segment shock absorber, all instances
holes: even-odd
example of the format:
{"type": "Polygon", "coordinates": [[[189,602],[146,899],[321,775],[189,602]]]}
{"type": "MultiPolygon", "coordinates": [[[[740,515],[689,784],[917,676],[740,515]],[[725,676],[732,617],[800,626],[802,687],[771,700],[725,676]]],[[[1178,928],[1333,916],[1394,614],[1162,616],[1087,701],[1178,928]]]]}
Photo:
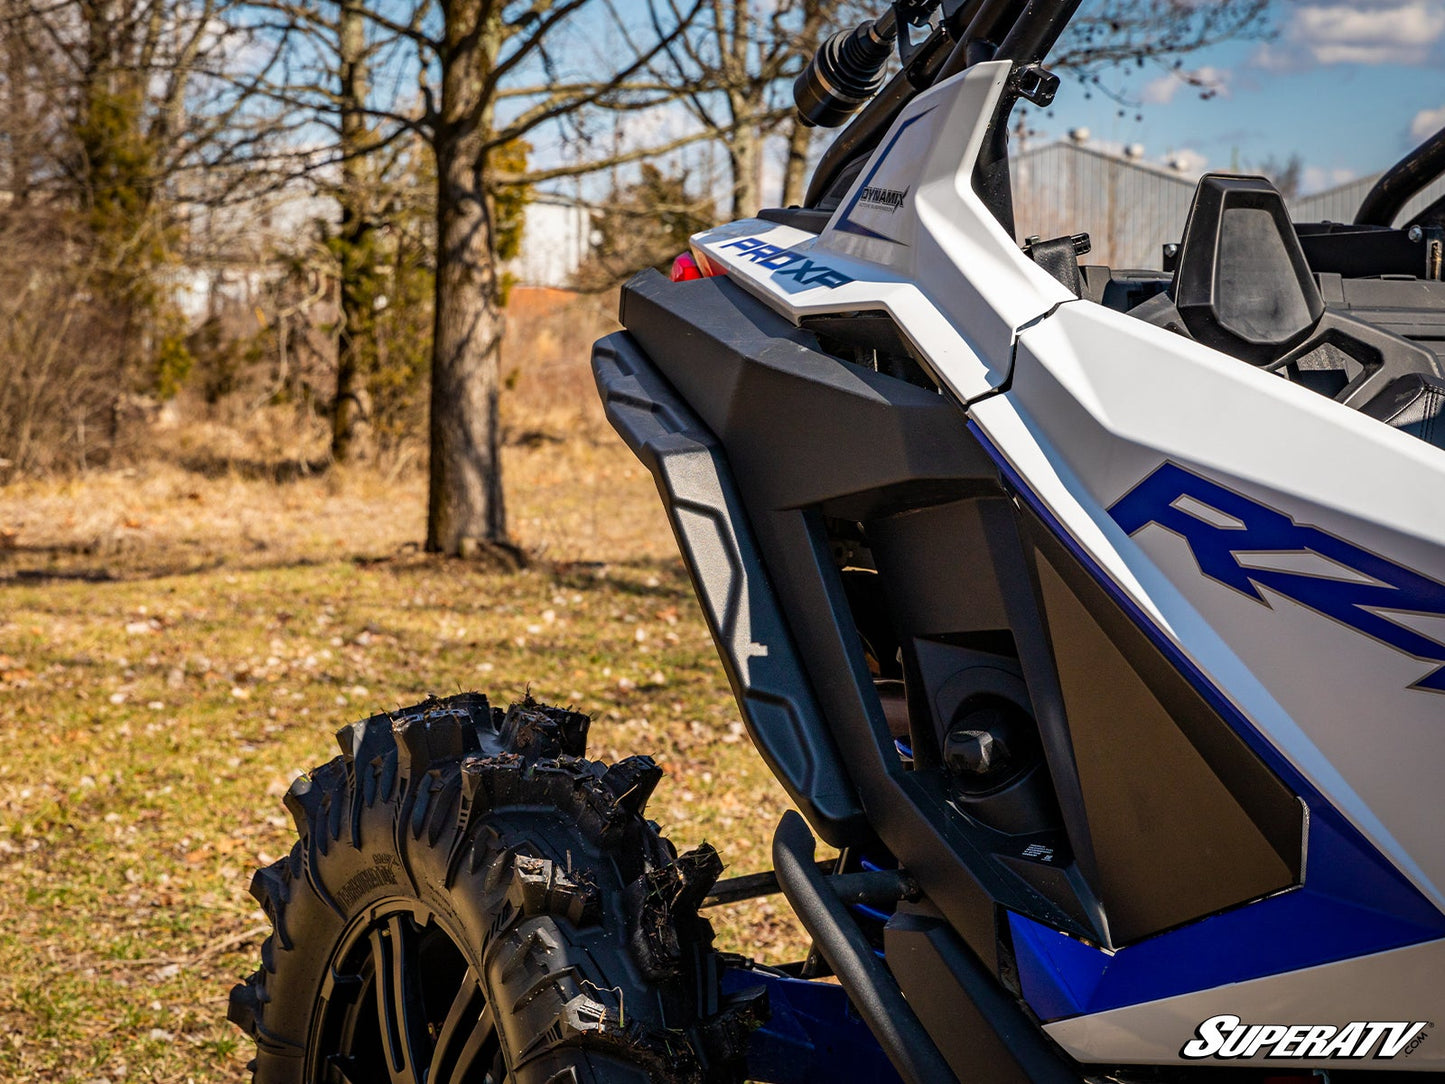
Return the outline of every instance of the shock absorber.
{"type": "Polygon", "coordinates": [[[883,84],[883,71],[901,32],[903,36],[901,51],[906,62],[913,48],[908,37],[908,26],[925,27],[941,0],[896,0],[882,16],[834,34],[820,46],[794,84],[794,98],[800,116],[808,126],[838,127],[876,94],[883,84]]]}
{"type": "Polygon", "coordinates": [[[883,82],[883,71],[892,52],[897,33],[896,13],[891,9],[877,19],[864,22],[852,29],[836,32],[821,45],[794,84],[794,98],[800,117],[809,126],[838,127],[878,92],[883,82]]]}

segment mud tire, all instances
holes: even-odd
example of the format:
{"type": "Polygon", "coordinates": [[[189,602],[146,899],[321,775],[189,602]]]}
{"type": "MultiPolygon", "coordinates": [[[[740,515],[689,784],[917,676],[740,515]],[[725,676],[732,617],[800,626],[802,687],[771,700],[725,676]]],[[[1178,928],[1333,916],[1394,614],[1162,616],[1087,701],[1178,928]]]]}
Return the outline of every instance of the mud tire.
{"type": "Polygon", "coordinates": [[[767,1015],[761,993],[721,999],[711,928],[696,909],[723,867],[708,845],[679,856],[642,812],[662,773],[650,757],[632,756],[609,767],[583,759],[588,717],[526,700],[501,713],[478,694],[466,694],[367,719],[337,733],[342,755],[294,782],[285,800],[300,837],[288,856],[256,873],[250,890],[272,922],[257,972],[231,990],[229,1018],[256,1040],[255,1084],[619,1084],[644,1081],[705,1083],[741,1080],[747,1036],[767,1015]]]}

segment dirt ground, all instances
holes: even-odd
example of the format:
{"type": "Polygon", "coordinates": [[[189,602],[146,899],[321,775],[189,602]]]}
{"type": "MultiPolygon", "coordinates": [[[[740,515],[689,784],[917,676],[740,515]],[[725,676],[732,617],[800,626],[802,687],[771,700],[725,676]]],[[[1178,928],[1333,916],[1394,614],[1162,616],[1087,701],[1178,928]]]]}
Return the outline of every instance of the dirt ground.
{"type": "MultiPolygon", "coordinates": [[[[255,967],[265,920],[246,892],[252,870],[286,852],[295,833],[279,799],[294,776],[334,755],[333,731],[356,718],[433,694],[478,688],[500,703],[532,693],[594,714],[590,754],[609,761],[636,751],[654,754],[669,773],[648,810],[681,848],[710,840],[737,874],[767,868],[767,840],[787,802],[748,742],[670,539],[650,478],[604,425],[581,352],[536,343],[547,364],[516,374],[507,413],[506,480],[512,531],[533,562],[519,573],[422,555],[425,480],[415,454],[360,468],[313,467],[317,436],[259,417],[256,429],[278,435],[262,455],[233,433],[198,422],[156,434],[157,458],[122,470],[0,486],[0,968],[0,1081],[101,1083],[245,1081],[251,1044],[224,1019],[229,986],[255,967]]],[[[763,900],[713,912],[723,946],[776,962],[801,955],[806,940],[779,900],[763,900]]]]}

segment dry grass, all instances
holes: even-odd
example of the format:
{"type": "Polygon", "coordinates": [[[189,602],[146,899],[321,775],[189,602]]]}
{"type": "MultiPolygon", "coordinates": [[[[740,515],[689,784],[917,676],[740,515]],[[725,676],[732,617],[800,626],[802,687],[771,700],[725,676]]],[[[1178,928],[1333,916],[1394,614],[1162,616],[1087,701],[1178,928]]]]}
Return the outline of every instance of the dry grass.
{"type": "MultiPolygon", "coordinates": [[[[0,793],[0,1079],[11,1082],[243,1081],[249,1045],[223,1017],[229,985],[254,967],[265,924],[245,890],[252,869],[283,853],[294,833],[278,799],[292,776],[333,754],[332,732],[344,722],[427,695],[477,687],[503,702],[526,690],[594,713],[592,753],[604,759],[649,751],[669,770],[649,811],[680,846],[711,840],[738,873],[767,868],[767,838],[787,802],[748,743],[666,529],[649,476],[600,423],[582,351],[563,361],[568,339],[588,333],[576,313],[562,320],[550,377],[520,374],[509,409],[508,498],[517,539],[544,558],[522,573],[504,574],[416,554],[423,523],[422,475],[406,460],[381,469],[290,474],[279,484],[222,447],[222,465],[160,463],[68,482],[13,484],[0,497],[0,793]]],[[[805,941],[781,903],[761,900],[714,915],[726,946],[772,960],[797,957],[805,941]]],[[[305,460],[305,434],[270,454],[305,460]]],[[[224,435],[189,430],[187,439],[216,451],[224,435]]]]}
{"type": "MultiPolygon", "coordinates": [[[[409,461],[388,470],[330,468],[278,483],[234,464],[214,477],[164,461],[61,481],[17,482],[0,491],[0,580],[80,577],[96,580],[389,556],[420,543],[425,535],[425,476],[409,461]]],[[[617,438],[599,434],[595,439],[577,435],[508,445],[503,451],[511,532],[522,547],[543,560],[571,562],[662,558],[675,552],[649,475],[617,438]]]]}
{"type": "MultiPolygon", "coordinates": [[[[340,468],[326,462],[326,430],[319,420],[286,407],[257,407],[246,412],[222,411],[223,422],[199,417],[183,422],[163,421],[150,436],[157,457],[135,466],[68,479],[18,480],[0,490],[0,579],[82,578],[95,581],[222,568],[251,568],[391,555],[418,544],[425,535],[425,479],[418,445],[409,446],[364,469],[340,468]]],[[[615,297],[518,289],[511,305],[512,334],[502,363],[509,388],[503,406],[504,466],[511,531],[522,548],[547,562],[611,561],[670,558],[675,550],[648,474],[612,432],[603,415],[586,359],[593,339],[614,329],[615,297]]]]}

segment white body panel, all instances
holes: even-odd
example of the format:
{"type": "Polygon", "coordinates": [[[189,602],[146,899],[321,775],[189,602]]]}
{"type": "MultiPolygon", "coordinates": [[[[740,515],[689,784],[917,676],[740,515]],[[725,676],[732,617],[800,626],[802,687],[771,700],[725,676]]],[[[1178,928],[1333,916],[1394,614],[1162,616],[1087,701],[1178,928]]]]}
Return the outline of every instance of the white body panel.
{"type": "MultiPolygon", "coordinates": [[[[1438,780],[1445,757],[1445,695],[1410,687],[1434,667],[1265,588],[1265,605],[1203,575],[1186,539],[1154,524],[1127,537],[1107,509],[1165,460],[1429,577],[1445,581],[1445,453],[1338,404],[1167,332],[1086,302],[1074,302],[1021,334],[1010,391],[972,405],[970,416],[1079,545],[1318,791],[1438,907],[1445,884],[1445,792],[1438,780]]],[[[1438,1020],[1445,1012],[1445,946],[1430,944],[1067,1020],[1047,1027],[1059,1043],[1084,1062],[1185,1063],[1179,1052],[1201,1021],[1228,1012],[1252,1022],[1343,1024],[1351,1020],[1438,1020]]],[[[1372,1069],[1445,1069],[1445,1045],[1438,1037],[1415,1048],[1408,1059],[1369,1063],[1372,1069]]],[[[1348,581],[1359,574],[1308,555],[1280,554],[1271,565],[1348,581]]],[[[1445,622],[1418,617],[1414,627],[1435,639],[1445,638],[1445,622]]]]}
{"type": "MultiPolygon", "coordinates": [[[[1439,581],[1445,572],[1445,452],[1330,400],[1167,332],[1087,302],[1074,302],[1022,335],[1010,394],[976,405],[971,415],[1082,546],[1288,759],[1432,900],[1445,904],[1445,791],[1436,782],[1445,758],[1445,696],[1410,687],[1434,667],[1282,597],[1268,596],[1268,607],[1202,575],[1186,541],[1154,525],[1127,539],[1106,510],[1164,460],[1173,461],[1290,516],[1439,581]]],[[[1319,573],[1347,578],[1349,572],[1321,567],[1319,573]]]]}
{"type": "MultiPolygon", "coordinates": [[[[971,189],[972,168],[1008,70],[1005,64],[980,65],[917,98],[900,116],[821,236],[755,220],[699,234],[693,242],[744,287],[796,322],[811,314],[885,309],[917,346],[941,384],[968,406],[969,416],[1084,554],[1315,789],[1436,906],[1445,911],[1445,694],[1411,687],[1438,666],[1267,589],[1261,601],[1204,575],[1187,539],[1153,523],[1128,535],[1108,510],[1166,461],[1431,581],[1445,582],[1445,452],[1321,396],[1180,336],[1076,297],[1024,255],[971,189]],[[804,286],[736,245],[754,238],[778,249],[785,272],[793,254],[824,264],[847,282],[804,286]]],[[[1179,1050],[1202,1021],[1223,1012],[1260,1022],[1343,1024],[1350,1020],[1439,1020],[1445,1017],[1445,942],[1436,942],[1056,1022],[1047,1029],[1073,1055],[1085,1062],[1183,1063],[1179,1050]]],[[[1256,564],[1357,584],[1368,577],[1312,552],[1251,555],[1256,564]]],[[[1445,1038],[1424,1041],[1388,1069],[1445,1068],[1445,1038]]],[[[1435,642],[1445,642],[1445,617],[1385,614],[1435,642]]]]}
{"type": "Polygon", "coordinates": [[[742,285],[796,321],[808,315],[864,309],[889,311],[949,389],[966,402],[990,393],[1006,381],[1016,329],[1039,318],[1074,295],[1025,256],[988,211],[972,188],[972,169],[1010,65],[981,64],[920,95],[907,106],[821,236],[759,220],[746,220],[696,235],[692,241],[742,285]],[[731,245],[743,237],[754,237],[832,268],[854,280],[842,286],[805,285],[792,276],[798,266],[768,267],[731,245]],[[859,200],[864,187],[908,192],[903,204],[888,211],[859,200]],[[895,240],[848,232],[850,223],[895,240]]]}
{"type": "MultiPolygon", "coordinates": [[[[1424,1040],[1407,1055],[1368,1061],[1370,1070],[1424,1071],[1445,1069],[1445,1035],[1434,1033],[1438,1017],[1424,1016],[1422,1007],[1440,1003],[1440,976],[1445,973],[1445,942],[1436,941],[1388,952],[1058,1022],[1045,1026],[1046,1032],[1068,1052],[1082,1061],[1145,1064],[1192,1063],[1179,1054],[1203,1021],[1228,1013],[1248,1023],[1317,1024],[1341,1027],[1352,1021],[1424,1021],[1432,1025],[1420,1030],[1424,1040]]],[[[1323,1058],[1269,1060],[1263,1052],[1225,1065],[1244,1064],[1285,1068],[1315,1067],[1364,1068],[1360,1063],[1323,1058]]]]}

